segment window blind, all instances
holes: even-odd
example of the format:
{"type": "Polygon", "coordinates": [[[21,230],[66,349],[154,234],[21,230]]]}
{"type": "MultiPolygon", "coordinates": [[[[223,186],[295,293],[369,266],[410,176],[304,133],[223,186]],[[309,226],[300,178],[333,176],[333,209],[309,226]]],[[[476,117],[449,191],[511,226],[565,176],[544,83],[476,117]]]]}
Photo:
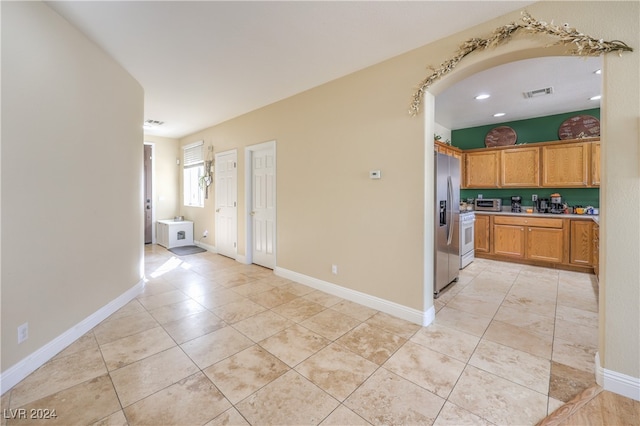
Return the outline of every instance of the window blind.
{"type": "Polygon", "coordinates": [[[203,145],[204,141],[200,141],[187,145],[183,147],[184,151],[184,168],[190,167],[204,163],[203,149],[203,145]]]}

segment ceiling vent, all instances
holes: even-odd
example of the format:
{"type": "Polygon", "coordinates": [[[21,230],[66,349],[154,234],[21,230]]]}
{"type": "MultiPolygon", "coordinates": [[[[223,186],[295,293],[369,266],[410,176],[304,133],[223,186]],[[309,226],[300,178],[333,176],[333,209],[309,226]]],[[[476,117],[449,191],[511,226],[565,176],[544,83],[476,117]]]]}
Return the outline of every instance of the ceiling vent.
{"type": "Polygon", "coordinates": [[[523,92],[523,96],[527,99],[541,96],[553,94],[553,87],[546,87],[548,88],[539,89],[531,91],[523,92]]]}
{"type": "Polygon", "coordinates": [[[144,121],[144,126],[147,127],[155,127],[163,125],[165,123],[162,121],[155,120],[149,119],[148,119],[144,121]]]}

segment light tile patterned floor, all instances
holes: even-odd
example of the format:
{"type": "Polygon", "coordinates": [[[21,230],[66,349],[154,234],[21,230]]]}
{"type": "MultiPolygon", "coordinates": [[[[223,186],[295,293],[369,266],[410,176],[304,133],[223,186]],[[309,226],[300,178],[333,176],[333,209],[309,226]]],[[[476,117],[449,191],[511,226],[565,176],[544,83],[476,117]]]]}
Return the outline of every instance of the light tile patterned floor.
{"type": "MultiPolygon", "coordinates": [[[[422,327],[273,275],[272,271],[253,265],[243,265],[224,257],[208,253],[178,257],[158,246],[145,246],[146,272],[149,280],[143,293],[2,396],[2,409],[56,408],[57,418],[42,423],[51,424],[255,424],[438,424],[534,424],[594,383],[593,365],[597,342],[597,286],[592,275],[478,259],[461,272],[460,281],[435,300],[437,312],[434,325],[422,327]]],[[[21,424],[20,419],[2,419],[2,425],[21,424]]]]}

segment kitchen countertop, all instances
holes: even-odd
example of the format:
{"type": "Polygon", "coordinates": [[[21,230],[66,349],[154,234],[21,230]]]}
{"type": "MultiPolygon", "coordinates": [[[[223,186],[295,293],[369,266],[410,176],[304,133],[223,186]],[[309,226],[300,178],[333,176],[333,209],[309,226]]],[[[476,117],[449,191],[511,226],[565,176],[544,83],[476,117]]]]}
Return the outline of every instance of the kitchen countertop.
{"type": "Polygon", "coordinates": [[[599,223],[599,215],[575,214],[564,214],[542,213],[527,213],[524,211],[520,213],[514,213],[509,210],[497,211],[483,211],[473,210],[477,214],[499,215],[518,216],[543,217],[565,218],[572,219],[592,219],[594,222],[599,223]]]}

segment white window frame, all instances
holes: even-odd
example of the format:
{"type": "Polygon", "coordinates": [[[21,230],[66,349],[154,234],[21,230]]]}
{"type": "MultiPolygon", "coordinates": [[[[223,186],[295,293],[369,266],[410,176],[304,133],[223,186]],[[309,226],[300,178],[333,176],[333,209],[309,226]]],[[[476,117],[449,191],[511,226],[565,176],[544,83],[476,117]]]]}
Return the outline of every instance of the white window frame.
{"type": "Polygon", "coordinates": [[[204,207],[204,188],[200,183],[200,179],[204,174],[204,154],[203,149],[204,141],[200,141],[183,146],[183,202],[184,206],[193,207],[204,207]]]}

